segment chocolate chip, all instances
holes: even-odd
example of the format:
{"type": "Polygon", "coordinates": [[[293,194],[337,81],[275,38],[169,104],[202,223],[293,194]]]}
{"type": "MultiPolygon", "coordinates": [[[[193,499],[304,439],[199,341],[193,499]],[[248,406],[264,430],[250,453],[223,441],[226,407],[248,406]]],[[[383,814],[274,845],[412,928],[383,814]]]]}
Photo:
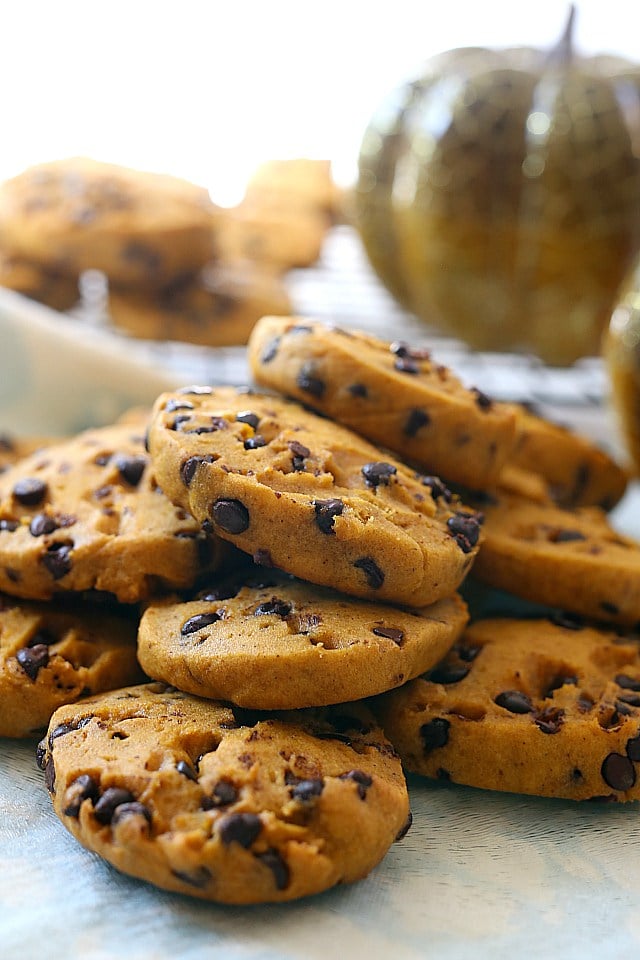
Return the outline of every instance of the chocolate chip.
{"type": "Polygon", "coordinates": [[[184,485],[188,487],[191,483],[200,464],[205,463],[213,463],[216,458],[210,454],[205,456],[194,456],[190,457],[181,464],[180,471],[180,476],[184,485]]]}
{"type": "Polygon", "coordinates": [[[534,713],[533,720],[542,732],[546,734],[555,734],[559,732],[564,720],[565,711],[560,708],[549,707],[534,713]]]}
{"type": "Polygon", "coordinates": [[[62,736],[63,736],[82,728],[91,722],[92,716],[84,717],[77,720],[58,724],[49,734],[48,739],[49,747],[51,748],[55,740],[62,736]]]}
{"type": "Polygon", "coordinates": [[[185,636],[198,631],[207,626],[220,620],[220,615],[216,612],[196,614],[183,623],[181,630],[181,635],[185,636]]]}
{"type": "Polygon", "coordinates": [[[366,797],[367,791],[373,782],[372,777],[363,771],[358,769],[354,769],[340,775],[337,779],[354,781],[357,785],[357,791],[360,798],[363,801],[366,797]]]}
{"type": "Polygon", "coordinates": [[[283,890],[288,887],[290,880],[290,871],[288,866],[278,851],[274,848],[270,848],[262,853],[255,854],[256,858],[272,871],[274,878],[275,885],[278,890],[283,890]]]}
{"type": "Polygon", "coordinates": [[[614,604],[608,601],[602,601],[600,604],[601,609],[606,613],[610,615],[619,615],[619,608],[614,604]]]}
{"type": "Polygon", "coordinates": [[[375,488],[380,485],[389,485],[391,479],[397,472],[397,467],[387,462],[379,461],[365,464],[361,469],[366,485],[375,488]]]}
{"type": "Polygon", "coordinates": [[[272,614],[280,617],[284,619],[291,613],[292,608],[292,604],[273,596],[270,600],[259,604],[254,611],[254,615],[268,615],[272,614]]]}
{"type": "Polygon", "coordinates": [[[549,540],[556,543],[578,541],[583,541],[587,539],[587,537],[579,531],[568,529],[559,529],[550,534],[549,540]]]}
{"type": "Polygon", "coordinates": [[[432,476],[420,476],[419,479],[422,484],[430,488],[432,499],[437,500],[441,498],[448,504],[452,501],[453,495],[451,492],[438,477],[432,476]]]}
{"type": "Polygon", "coordinates": [[[452,517],[447,520],[447,528],[449,532],[453,537],[463,553],[470,553],[477,544],[480,536],[480,521],[477,515],[469,514],[461,511],[457,513],[452,517]]]}
{"type": "Polygon", "coordinates": [[[44,772],[44,779],[46,788],[52,795],[55,791],[56,774],[54,760],[52,756],[49,756],[45,763],[44,772]]]}
{"type": "Polygon", "coordinates": [[[120,805],[126,803],[131,803],[135,799],[132,793],[126,789],[115,787],[111,787],[106,789],[94,806],[94,815],[98,822],[104,825],[111,823],[116,809],[120,805]]]}
{"type": "Polygon", "coordinates": [[[351,396],[361,398],[368,398],[368,389],[366,385],[358,382],[348,385],[347,389],[351,396]]]}
{"type": "Polygon", "coordinates": [[[398,356],[394,363],[394,369],[400,372],[415,375],[420,374],[420,364],[410,357],[406,356],[398,356]]]}
{"type": "Polygon", "coordinates": [[[243,441],[243,446],[245,450],[249,450],[258,449],[264,447],[266,443],[265,439],[260,435],[256,435],[248,438],[243,441]]]}
{"type": "Polygon", "coordinates": [[[306,779],[297,781],[291,788],[291,798],[304,803],[313,801],[319,797],[323,791],[324,787],[324,780],[315,778],[317,779],[306,779]]]}
{"type": "Polygon", "coordinates": [[[353,564],[354,567],[362,570],[365,575],[366,580],[369,586],[374,589],[378,589],[383,585],[385,577],[384,573],[380,568],[373,558],[367,556],[358,559],[353,564]]]}
{"type": "Polygon", "coordinates": [[[472,387],[471,391],[475,396],[475,401],[478,407],[483,410],[488,410],[492,407],[493,403],[492,399],[476,387],[472,387]]]}
{"type": "Polygon", "coordinates": [[[640,707],[640,694],[632,692],[629,692],[618,695],[617,702],[618,708],[621,702],[622,703],[635,707],[640,707]]]}
{"type": "Polygon", "coordinates": [[[636,781],[636,773],[631,759],[627,756],[612,752],[604,760],[601,767],[601,775],[606,784],[615,790],[626,791],[633,787],[636,781]]]}
{"type": "Polygon", "coordinates": [[[512,713],[517,714],[525,714],[533,711],[533,706],[530,698],[522,692],[517,690],[508,690],[499,694],[494,701],[497,705],[502,707],[512,713]]]}
{"type": "Polygon", "coordinates": [[[176,392],[180,395],[209,395],[213,392],[213,388],[210,386],[192,385],[179,388],[176,392]]]}
{"type": "Polygon", "coordinates": [[[640,761],[640,735],[637,736],[628,740],[626,746],[626,752],[629,759],[636,762],[640,761]]]}
{"type": "Polygon", "coordinates": [[[2,519],[0,522],[0,531],[13,532],[20,526],[19,522],[15,520],[7,519],[2,519]]]}
{"type": "Polygon", "coordinates": [[[624,689],[640,692],[640,679],[633,678],[625,674],[617,674],[614,679],[617,685],[624,689]]]}
{"type": "Polygon", "coordinates": [[[411,810],[409,810],[408,816],[406,821],[394,839],[394,842],[400,842],[408,833],[412,825],[413,821],[413,816],[411,810]]]}
{"type": "Polygon", "coordinates": [[[558,674],[551,679],[542,695],[542,699],[546,699],[553,696],[554,692],[566,685],[576,685],[578,681],[578,677],[576,675],[558,674]]]}
{"type": "Polygon", "coordinates": [[[304,363],[297,377],[296,382],[299,388],[317,398],[322,397],[326,389],[326,384],[321,378],[317,376],[317,369],[313,363],[308,362],[304,363]]]}
{"type": "Polygon", "coordinates": [[[24,506],[34,506],[40,503],[45,498],[48,488],[47,484],[39,478],[25,478],[18,481],[15,485],[12,492],[15,499],[24,506]]]}
{"type": "Polygon", "coordinates": [[[244,423],[252,427],[254,430],[257,429],[260,419],[259,414],[249,411],[239,413],[236,417],[236,422],[244,423]]]}
{"type": "Polygon", "coordinates": [[[577,631],[584,628],[584,620],[578,615],[563,611],[559,611],[552,614],[548,617],[551,623],[568,630],[577,631]]]}
{"type": "Polygon", "coordinates": [[[47,547],[47,551],[39,557],[39,561],[48,571],[52,576],[54,580],[59,580],[69,573],[72,567],[71,557],[72,545],[61,543],[52,543],[47,547]]]}
{"type": "Polygon", "coordinates": [[[249,527],[250,521],[250,517],[249,512],[242,502],[236,499],[219,499],[211,506],[211,511],[214,522],[225,531],[232,534],[238,534],[244,532],[249,527]]]}
{"type": "Polygon", "coordinates": [[[44,513],[39,513],[32,518],[29,528],[31,535],[35,537],[41,536],[49,534],[58,529],[58,524],[54,518],[44,513]]]}
{"type": "Polygon", "coordinates": [[[404,633],[402,629],[391,627],[380,626],[372,628],[372,633],[377,636],[389,639],[395,642],[398,646],[402,645],[404,637],[404,633]]]}
{"type": "Polygon", "coordinates": [[[229,814],[218,822],[218,833],[223,844],[228,845],[235,842],[244,848],[250,847],[262,830],[262,822],[259,816],[249,813],[229,814]]]}
{"type": "Polygon", "coordinates": [[[330,535],[335,533],[334,528],[334,520],[336,516],[341,516],[344,509],[344,505],[343,501],[337,498],[333,498],[325,500],[317,500],[313,502],[315,513],[315,521],[322,533],[330,535]]]}
{"type": "Polygon", "coordinates": [[[94,802],[97,800],[99,793],[98,783],[88,774],[82,774],[71,783],[65,792],[64,800],[65,806],[63,811],[65,816],[69,816],[75,818],[79,816],[80,807],[85,800],[90,799],[94,802]]]}
{"type": "Polygon", "coordinates": [[[122,479],[131,486],[137,487],[141,479],[148,462],[146,457],[142,456],[129,456],[119,455],[115,460],[115,465],[122,479]]]}
{"type": "Polygon", "coordinates": [[[18,650],[16,654],[16,660],[29,678],[35,681],[40,670],[48,664],[49,658],[49,654],[48,647],[44,644],[40,643],[33,646],[23,648],[18,650]]]}
{"type": "Polygon", "coordinates": [[[136,800],[129,802],[125,802],[117,805],[113,813],[111,820],[111,825],[114,826],[124,819],[133,816],[143,817],[149,825],[151,824],[152,816],[150,810],[142,803],[136,800]]]}
{"type": "Polygon", "coordinates": [[[261,355],[260,361],[265,364],[270,363],[276,357],[281,341],[281,336],[276,336],[268,342],[261,355]]]}
{"type": "Polygon", "coordinates": [[[190,764],[183,760],[179,760],[176,765],[176,769],[180,774],[184,776],[188,779],[197,782],[198,776],[196,772],[190,764]]]}
{"type": "Polygon", "coordinates": [[[189,401],[174,399],[176,398],[172,398],[167,401],[164,408],[166,412],[174,412],[180,410],[194,410],[194,404],[189,401]]]}
{"type": "Polygon", "coordinates": [[[410,412],[405,422],[403,429],[403,433],[409,437],[415,437],[419,430],[431,422],[430,416],[423,410],[418,408],[414,408],[410,412]]]}
{"type": "Polygon", "coordinates": [[[216,784],[210,796],[204,797],[201,803],[201,807],[205,810],[227,806],[235,802],[238,798],[238,789],[230,782],[223,779],[216,784]]]}
{"type": "Polygon", "coordinates": [[[429,360],[431,357],[431,353],[428,349],[413,346],[404,341],[393,341],[390,345],[389,349],[391,353],[399,357],[407,357],[418,360],[429,360]]]}
{"type": "Polygon", "coordinates": [[[302,459],[308,458],[311,454],[311,452],[307,446],[296,440],[292,441],[289,441],[288,446],[295,458],[296,457],[302,459]]]}
{"type": "Polygon", "coordinates": [[[206,866],[201,866],[191,871],[179,871],[171,868],[171,873],[178,879],[188,885],[197,889],[203,889],[211,882],[212,874],[206,866]]]}
{"type": "Polygon", "coordinates": [[[147,274],[157,275],[162,265],[162,259],[159,253],[154,249],[146,244],[136,240],[132,240],[125,245],[121,252],[122,259],[128,262],[138,264],[147,274]]]}
{"type": "Polygon", "coordinates": [[[448,742],[449,736],[450,722],[443,718],[436,718],[420,727],[420,736],[423,744],[424,752],[428,753],[435,749],[445,746],[448,742]]]}
{"type": "Polygon", "coordinates": [[[452,662],[443,662],[435,667],[425,675],[427,680],[433,683],[442,684],[451,684],[459,682],[467,676],[471,668],[463,664],[452,662]]]}

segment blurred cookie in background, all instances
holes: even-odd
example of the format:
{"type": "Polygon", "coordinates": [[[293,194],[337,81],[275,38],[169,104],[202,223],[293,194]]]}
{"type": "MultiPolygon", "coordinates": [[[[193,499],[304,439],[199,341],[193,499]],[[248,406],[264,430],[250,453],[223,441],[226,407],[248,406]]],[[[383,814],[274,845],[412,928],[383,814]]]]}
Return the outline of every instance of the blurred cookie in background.
{"type": "Polygon", "coordinates": [[[282,279],[266,266],[245,260],[232,263],[211,261],[195,278],[187,277],[161,290],[149,292],[121,289],[110,286],[108,311],[114,327],[133,336],[144,339],[182,341],[210,346],[231,346],[244,344],[258,319],[266,314],[289,315],[292,305],[282,279]]]}

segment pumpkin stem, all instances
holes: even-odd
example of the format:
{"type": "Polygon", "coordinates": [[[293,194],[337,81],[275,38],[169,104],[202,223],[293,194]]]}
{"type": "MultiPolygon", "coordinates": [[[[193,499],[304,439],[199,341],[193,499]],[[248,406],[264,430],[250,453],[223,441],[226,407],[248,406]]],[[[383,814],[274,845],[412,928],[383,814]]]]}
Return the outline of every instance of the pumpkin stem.
{"type": "Polygon", "coordinates": [[[576,10],[575,3],[570,3],[567,20],[562,34],[558,42],[551,50],[548,57],[549,62],[554,63],[563,64],[570,63],[573,58],[573,32],[576,10]]]}

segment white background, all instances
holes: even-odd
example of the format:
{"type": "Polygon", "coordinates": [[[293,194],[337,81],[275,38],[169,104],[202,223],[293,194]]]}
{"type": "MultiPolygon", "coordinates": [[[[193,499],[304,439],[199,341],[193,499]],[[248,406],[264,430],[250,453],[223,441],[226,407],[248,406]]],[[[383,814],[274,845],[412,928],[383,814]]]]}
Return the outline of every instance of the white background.
{"type": "MultiPolygon", "coordinates": [[[[302,0],[183,0],[174,3],[163,0],[45,0],[0,0],[0,180],[35,162],[76,154],[177,174],[206,185],[218,202],[235,202],[250,171],[260,159],[302,155],[332,158],[337,179],[346,184],[353,178],[360,139],[368,117],[386,91],[414,72],[428,56],[455,46],[551,45],[561,31],[569,6],[562,0],[535,0],[528,4],[492,0],[423,2],[404,0],[325,0],[313,3],[302,0]]],[[[640,7],[635,0],[584,0],[577,4],[576,45],[580,53],[612,52],[640,59],[640,7]]]]}

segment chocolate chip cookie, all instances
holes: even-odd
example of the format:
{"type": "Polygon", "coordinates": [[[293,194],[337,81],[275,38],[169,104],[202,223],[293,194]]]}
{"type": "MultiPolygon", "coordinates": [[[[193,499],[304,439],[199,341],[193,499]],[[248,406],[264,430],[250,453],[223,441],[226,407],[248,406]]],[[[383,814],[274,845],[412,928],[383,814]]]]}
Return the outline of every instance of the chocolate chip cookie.
{"type": "Polygon", "coordinates": [[[451,371],[433,361],[429,351],[399,341],[390,343],[359,332],[338,329],[305,319],[265,317],[255,327],[248,343],[248,358],[255,382],[295,398],[351,428],[368,439],[387,448],[424,470],[450,481],[480,487],[495,481],[515,442],[515,416],[512,410],[493,402],[479,390],[467,389],[451,371]]]}
{"type": "Polygon", "coordinates": [[[165,498],[151,472],[143,434],[134,424],[122,424],[87,431],[29,456],[0,474],[0,590],[13,595],[34,599],[48,599],[57,593],[93,589],[110,592],[123,602],[135,602],[161,588],[177,589],[191,586],[207,568],[217,569],[225,549],[216,537],[205,537],[192,517],[165,498]]]}
{"type": "Polygon", "coordinates": [[[422,607],[452,594],[466,574],[478,549],[481,527],[477,516],[456,502],[435,477],[418,477],[400,463],[383,456],[379,450],[346,429],[310,413],[292,401],[228,388],[193,387],[158,397],[149,429],[149,446],[158,480],[168,497],[191,513],[208,530],[231,542],[266,565],[273,565],[303,579],[368,599],[422,607]]]}
{"type": "Polygon", "coordinates": [[[137,616],[87,603],[55,601],[48,604],[24,601],[0,594],[0,736],[27,737],[43,731],[56,708],[85,696],[143,680],[143,675],[136,658],[137,616]]]}
{"type": "Polygon", "coordinates": [[[590,618],[631,626],[640,623],[640,543],[613,530],[604,511],[596,507],[563,510],[551,503],[535,502],[529,498],[501,489],[495,496],[483,498],[483,542],[474,566],[473,575],[488,584],[529,600],[574,612],[590,618]]]}
{"type": "Polygon", "coordinates": [[[4,182],[0,188],[0,245],[8,254],[40,265],[46,269],[75,279],[83,270],[94,269],[104,272],[113,282],[135,286],[154,287],[183,272],[195,272],[210,259],[213,249],[213,219],[216,209],[205,189],[174,177],[144,172],[80,157],[37,165],[4,182]]]}
{"type": "Polygon", "coordinates": [[[444,660],[424,676],[376,700],[375,711],[408,770],[431,777],[482,788],[577,800],[598,799],[623,801],[640,799],[640,684],[640,641],[584,626],[571,617],[556,621],[495,619],[474,622],[444,660]]]}
{"type": "Polygon", "coordinates": [[[517,439],[515,448],[510,457],[510,463],[525,470],[537,472],[547,480],[552,498],[560,505],[568,508],[594,505],[606,510],[612,509],[623,496],[629,479],[628,472],[607,453],[598,447],[589,439],[563,426],[547,420],[522,406],[510,405],[517,418],[517,439]]]}
{"type": "Polygon", "coordinates": [[[148,605],[141,620],[139,635],[139,659],[148,675],[194,694],[259,709],[287,709],[332,704],[364,698],[395,687],[432,666],[458,638],[468,619],[465,604],[457,595],[416,611],[356,600],[270,570],[252,570],[239,579],[213,584],[191,602],[158,602],[148,605]]]}
{"type": "Polygon", "coordinates": [[[38,755],[57,816],[78,840],[120,870],[163,888],[219,902],[242,904],[292,900],[365,877],[377,864],[408,822],[409,804],[400,762],[367,710],[355,703],[325,710],[276,715],[241,712],[221,703],[195,698],[158,683],[128,688],[56,711],[38,755]]]}
{"type": "Polygon", "coordinates": [[[39,264],[0,253],[0,285],[60,311],[66,311],[75,305],[79,299],[78,279],[43,269],[39,264]]]}

